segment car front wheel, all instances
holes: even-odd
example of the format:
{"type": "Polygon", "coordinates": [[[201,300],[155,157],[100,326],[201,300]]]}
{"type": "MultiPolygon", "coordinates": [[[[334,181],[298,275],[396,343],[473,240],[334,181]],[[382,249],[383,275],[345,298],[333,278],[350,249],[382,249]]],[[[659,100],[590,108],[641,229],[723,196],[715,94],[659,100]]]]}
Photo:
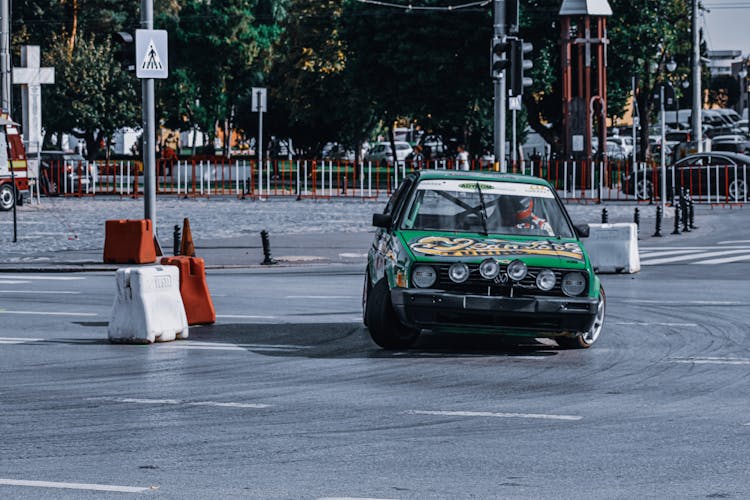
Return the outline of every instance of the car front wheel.
{"type": "Polygon", "coordinates": [[[600,298],[597,307],[596,315],[592,326],[586,332],[580,332],[574,337],[558,337],[556,340],[559,346],[567,348],[588,348],[592,346],[595,341],[599,338],[603,326],[606,307],[606,297],[603,288],[600,286],[600,298]]]}
{"type": "Polygon", "coordinates": [[[415,342],[419,335],[419,331],[408,328],[400,323],[391,302],[390,291],[387,279],[382,279],[373,287],[369,291],[366,304],[365,319],[369,332],[374,342],[379,346],[385,349],[402,349],[410,347],[415,342]]]}

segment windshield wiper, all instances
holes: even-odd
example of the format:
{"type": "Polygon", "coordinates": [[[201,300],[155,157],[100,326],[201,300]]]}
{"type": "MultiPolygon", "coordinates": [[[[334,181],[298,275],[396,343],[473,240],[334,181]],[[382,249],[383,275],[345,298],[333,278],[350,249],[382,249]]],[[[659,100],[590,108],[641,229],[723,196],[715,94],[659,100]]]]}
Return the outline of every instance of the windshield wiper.
{"type": "Polygon", "coordinates": [[[486,207],[483,195],[479,182],[476,183],[476,184],[479,195],[481,207],[481,218],[482,224],[484,231],[484,235],[488,237],[487,218],[486,207]]]}

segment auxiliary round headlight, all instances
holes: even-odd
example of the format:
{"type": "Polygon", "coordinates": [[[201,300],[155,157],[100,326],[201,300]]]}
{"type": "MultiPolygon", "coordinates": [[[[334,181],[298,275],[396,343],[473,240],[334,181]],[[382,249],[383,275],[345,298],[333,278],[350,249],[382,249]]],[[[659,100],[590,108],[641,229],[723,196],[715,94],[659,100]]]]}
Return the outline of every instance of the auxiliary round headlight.
{"type": "Polygon", "coordinates": [[[466,263],[458,262],[451,265],[448,273],[449,277],[453,282],[458,283],[463,283],[468,279],[469,275],[469,269],[466,263]]]}
{"type": "Polygon", "coordinates": [[[555,285],[556,281],[555,273],[549,269],[545,269],[538,274],[536,278],[536,285],[540,290],[544,291],[548,291],[553,289],[555,285]]]}
{"type": "Polygon", "coordinates": [[[518,260],[514,260],[507,266],[507,273],[509,278],[514,281],[520,281],[524,279],[527,275],[528,269],[526,265],[523,261],[518,260]]]}
{"type": "Polygon", "coordinates": [[[493,259],[489,258],[481,262],[479,266],[479,271],[481,276],[486,279],[493,279],[498,276],[500,271],[500,267],[497,261],[493,259]]]}
{"type": "Polygon", "coordinates": [[[586,279],[582,273],[578,272],[571,272],[564,275],[562,279],[561,288],[564,294],[568,296],[578,296],[586,289],[586,279]]]}
{"type": "Polygon", "coordinates": [[[420,265],[416,266],[412,272],[412,281],[415,286],[422,288],[428,288],[432,286],[436,281],[437,275],[434,269],[430,266],[420,265]]]}

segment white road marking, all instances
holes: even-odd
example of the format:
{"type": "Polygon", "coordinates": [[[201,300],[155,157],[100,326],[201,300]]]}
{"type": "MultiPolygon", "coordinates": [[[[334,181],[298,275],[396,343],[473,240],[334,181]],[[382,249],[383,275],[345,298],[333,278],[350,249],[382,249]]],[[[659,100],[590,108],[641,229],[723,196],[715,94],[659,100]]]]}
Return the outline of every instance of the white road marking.
{"type": "Polygon", "coordinates": [[[736,262],[744,261],[746,260],[750,260],[750,255],[740,255],[742,256],[728,257],[726,258],[712,259],[696,262],[696,264],[720,264],[736,262]]]}
{"type": "Polygon", "coordinates": [[[670,359],[669,361],[674,363],[693,364],[716,364],[739,365],[750,365],[750,359],[744,358],[720,357],[696,357],[692,358],[670,359]]]}
{"type": "Polygon", "coordinates": [[[46,339],[32,338],[8,337],[0,337],[0,344],[20,344],[28,342],[38,342],[43,341],[46,339]]]}
{"type": "Polygon", "coordinates": [[[750,243],[750,240],[728,240],[726,241],[721,241],[717,243],[721,245],[730,244],[746,244],[750,243]]]}
{"type": "Polygon", "coordinates": [[[80,295],[82,292],[72,291],[45,291],[23,290],[0,290],[0,293],[19,294],[27,294],[40,295],[44,294],[59,295],[80,295]]]}
{"type": "Polygon", "coordinates": [[[31,280],[63,281],[77,281],[84,280],[87,278],[83,277],[59,276],[46,276],[24,275],[7,275],[3,274],[2,277],[10,279],[31,280]]]}
{"type": "Polygon", "coordinates": [[[135,487],[97,484],[77,483],[52,482],[42,481],[16,480],[10,479],[0,479],[0,485],[17,486],[48,488],[73,489],[82,490],[116,492],[133,493],[140,493],[158,488],[156,487],[135,487]]]}
{"type": "Polygon", "coordinates": [[[386,499],[382,498],[362,497],[322,497],[317,499],[318,500],[399,500],[397,499],[386,499]]]}
{"type": "Polygon", "coordinates": [[[664,264],[711,257],[723,256],[740,253],[748,253],[750,249],[742,249],[740,250],[731,250],[695,253],[687,255],[683,255],[653,259],[653,260],[647,258],[641,259],[641,265],[653,265],[664,264]]]}
{"type": "Polygon", "coordinates": [[[0,280],[0,284],[7,285],[23,284],[27,284],[31,283],[31,281],[19,280],[0,280]]]}
{"type": "Polygon", "coordinates": [[[223,315],[225,314],[219,315],[217,313],[217,318],[230,319],[276,319],[276,316],[256,315],[223,315]]]}
{"type": "Polygon", "coordinates": [[[0,314],[32,315],[47,316],[84,316],[88,317],[97,316],[99,315],[95,313],[73,312],[61,312],[39,311],[25,311],[13,310],[15,311],[5,310],[0,308],[0,314]]]}
{"type": "Polygon", "coordinates": [[[692,253],[696,253],[702,251],[698,249],[677,249],[675,250],[671,250],[648,252],[640,252],[641,259],[646,259],[654,257],[658,257],[666,255],[672,255],[692,253]]]}
{"type": "Polygon", "coordinates": [[[701,325],[693,323],[680,323],[658,322],[616,322],[615,325],[636,326],[665,326],[688,327],[697,327],[701,325]]]}
{"type": "Polygon", "coordinates": [[[87,400],[94,401],[107,401],[120,403],[141,404],[179,405],[190,406],[201,406],[224,407],[239,408],[262,409],[272,406],[268,404],[248,403],[226,402],[204,401],[199,401],[195,402],[173,399],[156,399],[134,398],[111,398],[105,397],[103,398],[87,398],[87,400]]]}
{"type": "Polygon", "coordinates": [[[341,258],[365,258],[369,255],[366,253],[340,253],[337,255],[341,258]]]}
{"type": "Polygon", "coordinates": [[[663,305],[696,305],[701,306],[705,305],[712,306],[739,306],[746,305],[746,303],[734,301],[668,301],[656,300],[636,299],[632,300],[624,299],[625,302],[629,303],[663,305]]]}
{"type": "Polygon", "coordinates": [[[406,414],[417,415],[451,416],[468,417],[485,417],[508,418],[548,419],[555,420],[564,420],[573,421],[580,420],[584,417],[575,415],[536,414],[526,413],[506,413],[484,412],[456,411],[434,411],[410,410],[405,412],[406,414]]]}
{"type": "MultiPolygon", "coordinates": [[[[715,250],[718,248],[714,245],[710,246],[668,246],[640,247],[640,252],[665,251],[698,250],[715,250]]],[[[740,245],[730,246],[722,247],[725,249],[750,249],[750,246],[740,245]]]]}
{"type": "Polygon", "coordinates": [[[338,296],[332,295],[328,296],[318,295],[289,295],[284,298],[289,299],[351,299],[352,297],[351,295],[345,296],[338,296]]]}
{"type": "Polygon", "coordinates": [[[153,346],[158,349],[185,349],[208,350],[238,351],[255,350],[280,351],[291,351],[299,349],[307,349],[311,346],[287,345],[259,344],[239,344],[206,342],[202,342],[186,341],[188,342],[164,343],[160,343],[153,346]]]}

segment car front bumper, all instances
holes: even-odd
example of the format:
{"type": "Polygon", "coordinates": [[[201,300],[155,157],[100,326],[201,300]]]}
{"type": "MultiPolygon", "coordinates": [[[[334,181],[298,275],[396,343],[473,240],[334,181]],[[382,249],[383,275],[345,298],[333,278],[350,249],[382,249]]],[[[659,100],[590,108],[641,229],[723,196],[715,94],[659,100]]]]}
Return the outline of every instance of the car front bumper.
{"type": "Polygon", "coordinates": [[[514,297],[460,294],[430,289],[413,289],[395,288],[391,290],[392,303],[400,321],[409,327],[438,330],[472,329],[479,330],[489,330],[514,334],[552,334],[573,333],[587,331],[593,323],[597,312],[598,298],[580,297],[532,296],[514,297]]]}

